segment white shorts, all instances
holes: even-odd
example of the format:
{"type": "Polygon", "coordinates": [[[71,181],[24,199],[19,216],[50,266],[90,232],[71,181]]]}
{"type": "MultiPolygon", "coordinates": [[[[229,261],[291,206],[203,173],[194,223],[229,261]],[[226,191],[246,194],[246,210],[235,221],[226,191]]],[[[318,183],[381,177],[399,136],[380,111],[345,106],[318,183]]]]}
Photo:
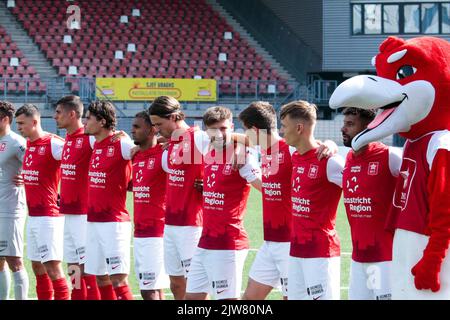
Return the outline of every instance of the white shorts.
{"type": "Polygon", "coordinates": [[[87,222],[87,231],[86,254],[85,272],[94,275],[100,275],[129,274],[130,268],[131,222],[87,222]]]}
{"type": "Polygon", "coordinates": [[[193,257],[199,241],[202,231],[202,227],[186,226],[177,226],[165,225],[164,232],[164,260],[166,273],[171,276],[183,276],[187,277],[192,258],[193,257]]]}
{"type": "Polygon", "coordinates": [[[392,262],[388,261],[368,263],[361,263],[352,260],[351,263],[350,269],[349,300],[391,300],[392,294],[391,295],[390,275],[392,262]]]}
{"type": "Polygon", "coordinates": [[[289,260],[288,279],[288,300],[340,300],[340,257],[322,258],[299,258],[290,256],[289,260]]]}
{"type": "Polygon", "coordinates": [[[86,215],[65,215],[64,238],[64,262],[72,264],[84,264],[86,260],[86,255],[85,251],[86,241],[87,217],[86,215]]]}
{"type": "Polygon", "coordinates": [[[193,258],[187,281],[186,293],[206,293],[218,300],[239,298],[241,295],[243,269],[248,250],[209,250],[198,248],[193,258]]]}
{"type": "Polygon", "coordinates": [[[288,271],[290,244],[290,242],[280,242],[264,241],[263,245],[259,249],[250,271],[249,276],[250,278],[259,283],[276,288],[281,288],[282,290],[283,296],[287,296],[288,271]]]}
{"type": "Polygon", "coordinates": [[[396,300],[439,300],[443,299],[450,300],[450,251],[448,250],[445,258],[442,264],[440,274],[440,290],[434,293],[430,290],[416,290],[414,283],[414,277],[410,271],[419,261],[423,255],[423,251],[428,243],[429,237],[413,232],[400,229],[396,229],[393,242],[393,254],[391,278],[392,294],[392,298],[396,300]]]}
{"type": "Polygon", "coordinates": [[[0,217],[0,256],[13,257],[23,257],[24,241],[24,235],[25,217],[20,217],[6,218],[0,217]]]}
{"type": "Polygon", "coordinates": [[[63,257],[64,222],[65,218],[64,216],[53,217],[45,216],[39,216],[37,217],[32,216],[28,217],[27,228],[28,257],[31,261],[35,261],[43,263],[50,261],[62,261],[63,257]]]}
{"type": "Polygon", "coordinates": [[[154,290],[168,288],[169,286],[169,279],[164,268],[164,257],[163,238],[156,237],[142,238],[138,238],[134,237],[134,249],[135,271],[139,286],[141,290],[154,290]]]}

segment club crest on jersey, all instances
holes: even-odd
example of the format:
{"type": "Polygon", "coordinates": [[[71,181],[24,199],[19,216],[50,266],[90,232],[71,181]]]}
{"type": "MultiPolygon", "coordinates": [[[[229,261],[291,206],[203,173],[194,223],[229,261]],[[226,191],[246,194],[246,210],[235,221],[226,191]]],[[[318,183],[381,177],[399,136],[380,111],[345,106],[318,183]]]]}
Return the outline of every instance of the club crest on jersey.
{"type": "Polygon", "coordinates": [[[368,168],[368,175],[377,175],[378,173],[379,166],[379,162],[370,162],[368,168]]]}
{"type": "Polygon", "coordinates": [[[45,155],[46,146],[40,146],[38,149],[38,154],[41,155],[45,155]]]}
{"type": "Polygon", "coordinates": [[[156,159],[155,161],[155,158],[150,158],[148,161],[147,169],[154,169],[155,163],[156,159]]]}
{"type": "Polygon", "coordinates": [[[112,157],[114,154],[114,150],[115,150],[114,146],[109,146],[107,150],[107,157],[112,157]]]}
{"type": "Polygon", "coordinates": [[[408,158],[404,158],[401,169],[398,179],[403,182],[403,186],[402,191],[398,193],[397,189],[394,194],[393,201],[394,206],[401,209],[402,211],[406,208],[410,194],[412,184],[417,168],[417,164],[415,160],[408,158]]]}
{"type": "Polygon", "coordinates": [[[319,169],[317,165],[311,165],[309,169],[308,176],[308,177],[312,179],[316,179],[317,178],[318,170],[319,172],[318,168],[319,169]]]}
{"type": "Polygon", "coordinates": [[[227,164],[224,166],[223,173],[225,175],[230,175],[232,170],[232,166],[231,164],[227,164]]]}
{"type": "Polygon", "coordinates": [[[76,142],[75,148],[79,148],[78,149],[82,148],[83,142],[83,138],[78,138],[77,137],[76,142]]]}
{"type": "Polygon", "coordinates": [[[0,152],[1,152],[5,151],[6,147],[6,143],[4,142],[0,144],[0,152]]]}

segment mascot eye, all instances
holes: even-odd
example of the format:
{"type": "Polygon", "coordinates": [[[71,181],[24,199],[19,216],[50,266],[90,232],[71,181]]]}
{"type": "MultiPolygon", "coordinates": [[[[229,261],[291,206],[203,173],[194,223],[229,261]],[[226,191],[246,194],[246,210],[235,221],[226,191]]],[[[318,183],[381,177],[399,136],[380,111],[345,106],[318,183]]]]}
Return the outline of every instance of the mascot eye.
{"type": "Polygon", "coordinates": [[[396,78],[398,80],[403,79],[416,73],[417,69],[416,68],[409,65],[404,65],[397,71],[396,78]]]}

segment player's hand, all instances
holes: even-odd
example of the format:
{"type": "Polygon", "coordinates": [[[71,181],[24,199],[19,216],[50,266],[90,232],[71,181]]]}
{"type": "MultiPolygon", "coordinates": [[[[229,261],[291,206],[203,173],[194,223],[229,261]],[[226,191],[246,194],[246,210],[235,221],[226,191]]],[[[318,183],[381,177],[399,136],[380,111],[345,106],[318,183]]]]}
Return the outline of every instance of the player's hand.
{"type": "Polygon", "coordinates": [[[319,140],[315,141],[319,144],[319,147],[316,152],[316,153],[318,160],[331,157],[332,156],[338,152],[338,147],[335,142],[331,140],[327,140],[324,142],[323,142],[319,140]]]}
{"type": "Polygon", "coordinates": [[[114,133],[111,139],[111,142],[116,142],[124,138],[125,138],[129,137],[127,133],[121,130],[122,131],[118,131],[114,132],[114,133]]]}
{"type": "Polygon", "coordinates": [[[12,180],[13,183],[18,187],[22,186],[24,185],[24,181],[23,176],[22,174],[17,174],[19,175],[14,176],[12,180]]]}
{"type": "Polygon", "coordinates": [[[195,179],[194,183],[194,187],[198,192],[202,193],[203,191],[203,179],[195,179]]]}
{"type": "Polygon", "coordinates": [[[130,156],[132,160],[136,154],[139,150],[140,148],[137,146],[136,146],[130,149],[130,156]]]}
{"type": "Polygon", "coordinates": [[[414,282],[416,289],[420,290],[424,290],[429,289],[433,292],[436,292],[440,290],[440,281],[439,277],[441,266],[441,262],[434,259],[428,258],[425,254],[420,261],[411,269],[411,272],[414,277],[414,282]]]}

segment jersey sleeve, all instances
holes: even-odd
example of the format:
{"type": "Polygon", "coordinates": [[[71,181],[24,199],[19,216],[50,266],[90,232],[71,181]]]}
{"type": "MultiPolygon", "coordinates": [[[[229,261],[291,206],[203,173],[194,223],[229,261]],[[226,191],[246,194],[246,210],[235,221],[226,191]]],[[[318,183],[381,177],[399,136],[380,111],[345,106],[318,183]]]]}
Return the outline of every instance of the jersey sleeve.
{"type": "Polygon", "coordinates": [[[96,141],[95,137],[91,135],[89,137],[89,142],[91,149],[94,149],[94,145],[96,141]]]}
{"type": "Polygon", "coordinates": [[[240,169],[239,170],[240,175],[244,180],[245,178],[248,183],[250,183],[258,179],[261,179],[261,170],[255,157],[252,153],[248,153],[247,157],[246,158],[246,164],[240,169]]]}
{"type": "Polygon", "coordinates": [[[62,157],[62,154],[64,145],[64,141],[62,138],[56,137],[52,137],[51,140],[51,149],[52,155],[54,159],[60,161],[62,157]]]}
{"type": "Polygon", "coordinates": [[[334,155],[328,159],[327,164],[326,172],[328,181],[332,182],[340,187],[342,187],[342,174],[345,163],[345,162],[344,158],[338,155],[334,155]]]}
{"type": "Polygon", "coordinates": [[[399,148],[393,147],[389,147],[389,167],[391,174],[396,178],[399,174],[402,161],[402,150],[399,148]]]}
{"type": "Polygon", "coordinates": [[[198,130],[194,132],[194,142],[197,149],[202,155],[206,155],[207,154],[210,141],[210,139],[208,135],[205,131],[201,130],[198,130]]]}
{"type": "Polygon", "coordinates": [[[19,139],[17,139],[16,152],[16,158],[18,159],[20,163],[23,163],[24,156],[26,151],[26,147],[27,143],[25,138],[19,137],[19,139]]]}
{"type": "Polygon", "coordinates": [[[168,152],[169,151],[165,150],[164,151],[162,154],[162,169],[167,173],[169,173],[168,160],[168,152]]]}
{"type": "Polygon", "coordinates": [[[135,146],[132,140],[128,138],[124,138],[120,140],[122,157],[125,160],[131,160],[131,149],[135,146]]]}

